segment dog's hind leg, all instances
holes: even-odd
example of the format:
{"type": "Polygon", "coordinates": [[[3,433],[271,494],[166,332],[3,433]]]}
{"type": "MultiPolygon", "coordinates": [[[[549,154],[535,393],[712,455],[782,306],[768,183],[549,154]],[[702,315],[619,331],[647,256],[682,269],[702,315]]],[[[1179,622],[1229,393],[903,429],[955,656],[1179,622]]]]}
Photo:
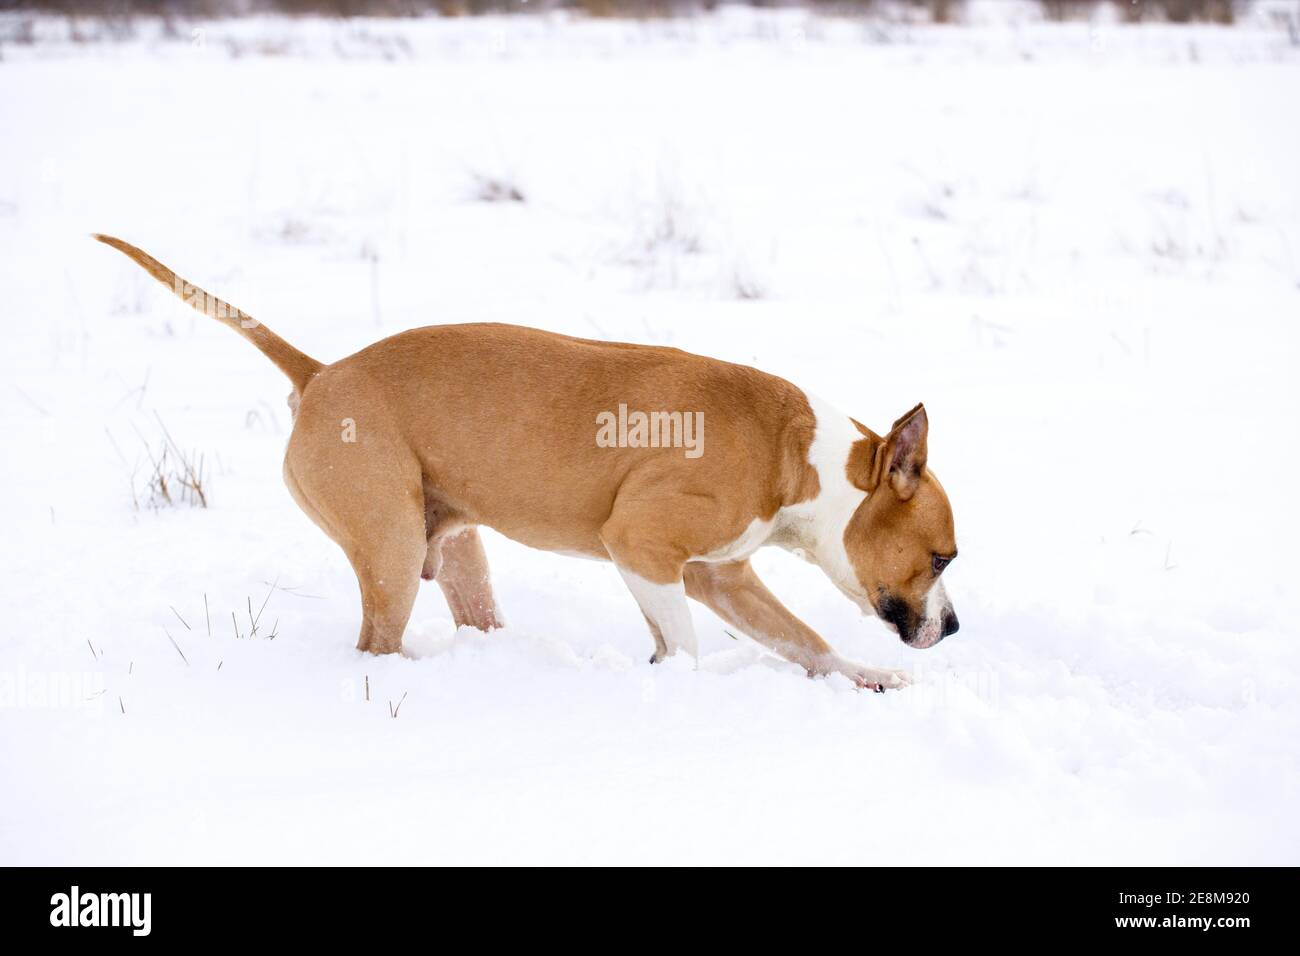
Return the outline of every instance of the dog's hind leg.
{"type": "Polygon", "coordinates": [[[416,596],[427,545],[423,535],[423,519],[418,503],[397,496],[388,498],[381,492],[361,511],[337,507],[340,503],[314,489],[309,493],[301,488],[294,492],[305,510],[343,549],[357,577],[362,603],[362,619],[357,649],[378,654],[393,653],[401,650],[402,639],[416,596]]]}
{"type": "Polygon", "coordinates": [[[470,626],[485,631],[501,627],[502,619],[496,607],[486,555],[476,527],[471,526],[430,543],[430,552],[435,547],[440,547],[440,562],[436,571],[436,578],[443,592],[457,627],[470,626]]]}
{"type": "Polygon", "coordinates": [[[357,577],[362,599],[362,621],[357,647],[378,654],[398,652],[414,601],[427,548],[424,502],[419,464],[394,428],[387,426],[384,417],[368,413],[353,399],[348,417],[329,398],[322,381],[306,392],[285,458],[285,482],[304,511],[343,549],[357,577]],[[341,434],[338,421],[351,422],[341,434]]]}
{"type": "MultiPolygon", "coordinates": [[[[418,591],[419,573],[424,556],[423,542],[408,537],[406,544],[415,544],[419,547],[402,546],[352,549],[347,554],[357,576],[362,598],[363,619],[357,646],[361,650],[377,654],[394,653],[401,650],[402,638],[418,591]]],[[[390,526],[396,528],[401,519],[398,514],[377,515],[375,520],[395,522],[390,526]]]]}

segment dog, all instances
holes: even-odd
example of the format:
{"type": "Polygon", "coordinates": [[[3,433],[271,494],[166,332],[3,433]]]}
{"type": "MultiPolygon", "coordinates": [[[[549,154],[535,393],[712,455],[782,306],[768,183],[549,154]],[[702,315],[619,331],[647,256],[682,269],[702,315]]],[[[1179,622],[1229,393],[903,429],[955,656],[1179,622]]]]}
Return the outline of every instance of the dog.
{"type": "Polygon", "coordinates": [[[930,648],[959,627],[941,575],[957,553],[951,504],[927,463],[928,417],[919,403],[881,436],[778,376],[671,348],[586,340],[504,323],[434,326],[402,332],[328,366],[311,358],[241,311],[185,282],[150,255],[120,239],[95,233],[94,238],[122,252],[187,302],[246,337],[290,379],[294,425],[284,460],[284,480],[300,508],[343,550],[357,575],[363,604],[358,649],[378,654],[398,652],[421,579],[438,581],[457,625],[488,631],[501,625],[478,525],[535,548],[613,562],[641,610],[654,640],[653,664],[680,650],[698,653],[687,597],[699,601],[736,629],[815,676],[839,673],[876,692],[910,683],[904,671],[868,667],[846,659],[781,604],[758,579],[748,559],[762,545],[780,546],[817,565],[864,614],[877,616],[912,648],[930,648]],[[690,448],[678,440],[693,422],[690,448]]]}

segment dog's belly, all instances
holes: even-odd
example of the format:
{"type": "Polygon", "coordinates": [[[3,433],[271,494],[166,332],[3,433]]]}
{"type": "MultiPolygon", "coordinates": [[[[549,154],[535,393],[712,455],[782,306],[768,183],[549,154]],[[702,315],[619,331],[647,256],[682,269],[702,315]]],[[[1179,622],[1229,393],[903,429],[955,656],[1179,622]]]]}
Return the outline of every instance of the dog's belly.
{"type": "Polygon", "coordinates": [[[541,523],[535,520],[520,520],[518,511],[508,508],[489,507],[481,509],[472,509],[469,513],[474,519],[471,523],[484,525],[513,540],[530,548],[594,560],[609,560],[609,556],[599,536],[598,529],[583,527],[583,516],[575,515],[575,522],[571,525],[560,522],[541,523]]]}
{"type": "Polygon", "coordinates": [[[543,517],[510,494],[496,495],[479,487],[479,483],[456,477],[456,470],[440,466],[441,481],[436,480],[428,470],[423,483],[426,517],[426,530],[429,537],[439,537],[450,534],[467,525],[484,525],[520,543],[533,548],[607,561],[608,556],[597,534],[578,517],[564,510],[543,517]]]}

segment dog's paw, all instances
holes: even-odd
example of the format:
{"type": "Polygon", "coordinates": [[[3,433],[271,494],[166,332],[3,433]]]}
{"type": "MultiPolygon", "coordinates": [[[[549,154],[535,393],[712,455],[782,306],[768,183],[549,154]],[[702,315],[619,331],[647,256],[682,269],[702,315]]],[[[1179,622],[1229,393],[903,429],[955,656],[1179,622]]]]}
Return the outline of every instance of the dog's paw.
{"type": "Polygon", "coordinates": [[[852,681],[857,687],[881,693],[888,689],[900,689],[912,684],[912,678],[907,672],[899,670],[869,667],[844,660],[838,670],[852,681]]]}

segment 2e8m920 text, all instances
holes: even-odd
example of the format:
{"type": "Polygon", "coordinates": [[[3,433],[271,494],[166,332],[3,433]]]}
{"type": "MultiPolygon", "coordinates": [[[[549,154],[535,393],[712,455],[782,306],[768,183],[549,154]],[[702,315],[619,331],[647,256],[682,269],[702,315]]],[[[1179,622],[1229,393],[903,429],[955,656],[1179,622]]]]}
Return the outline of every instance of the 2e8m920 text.
{"type": "Polygon", "coordinates": [[[1130,905],[1142,905],[1148,907],[1163,904],[1167,905],[1182,904],[1193,905],[1214,904],[1245,905],[1250,903],[1250,892],[1207,892],[1191,891],[1187,892],[1170,891],[1163,893],[1139,893],[1119,892],[1119,903],[1130,905]]]}

